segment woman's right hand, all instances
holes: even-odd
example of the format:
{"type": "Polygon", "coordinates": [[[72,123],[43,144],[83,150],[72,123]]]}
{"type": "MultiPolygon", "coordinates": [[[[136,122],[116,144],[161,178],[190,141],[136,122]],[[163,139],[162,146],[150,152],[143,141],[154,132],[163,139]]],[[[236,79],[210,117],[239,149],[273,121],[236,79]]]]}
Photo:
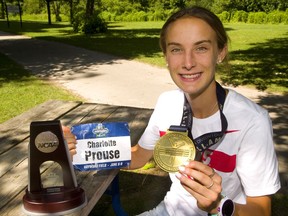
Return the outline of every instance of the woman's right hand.
{"type": "Polygon", "coordinates": [[[70,152],[71,160],[73,160],[73,154],[74,156],[77,152],[76,151],[76,147],[77,141],[75,135],[73,134],[72,133],[69,127],[65,126],[62,126],[62,130],[63,132],[64,138],[68,146],[69,152],[70,152]]]}

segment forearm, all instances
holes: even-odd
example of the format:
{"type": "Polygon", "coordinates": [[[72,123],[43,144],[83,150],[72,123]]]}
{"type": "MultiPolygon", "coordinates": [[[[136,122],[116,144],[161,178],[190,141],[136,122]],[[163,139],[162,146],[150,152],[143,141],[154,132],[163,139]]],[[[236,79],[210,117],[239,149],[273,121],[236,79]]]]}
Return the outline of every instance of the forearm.
{"type": "Polygon", "coordinates": [[[264,196],[260,197],[247,197],[247,205],[235,204],[235,209],[234,216],[270,216],[271,214],[271,198],[268,196],[264,196]]]}
{"type": "Polygon", "coordinates": [[[131,161],[130,165],[128,169],[137,169],[142,167],[149,161],[153,154],[153,151],[144,149],[137,144],[138,145],[133,146],[131,150],[131,161]]]}

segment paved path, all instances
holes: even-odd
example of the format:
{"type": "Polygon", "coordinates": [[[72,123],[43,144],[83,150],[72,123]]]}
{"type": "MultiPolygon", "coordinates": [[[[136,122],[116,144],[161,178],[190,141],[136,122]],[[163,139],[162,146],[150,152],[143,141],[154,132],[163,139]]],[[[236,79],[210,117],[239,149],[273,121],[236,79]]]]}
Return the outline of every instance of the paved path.
{"type": "MultiPolygon", "coordinates": [[[[10,35],[0,31],[0,52],[4,53],[39,77],[46,78],[54,81],[69,90],[81,96],[90,102],[129,106],[148,108],[153,108],[160,93],[164,91],[176,88],[169,75],[168,71],[165,69],[134,61],[130,61],[112,56],[60,43],[38,40],[23,36],[10,35]]],[[[268,109],[273,122],[275,145],[278,155],[281,173],[285,187],[288,188],[288,137],[287,133],[288,123],[288,101],[287,96],[273,95],[262,92],[252,89],[239,87],[235,90],[251,99],[268,109]]]]}
{"type": "MultiPolygon", "coordinates": [[[[168,72],[165,68],[161,68],[138,62],[122,59],[112,56],[60,43],[55,42],[32,39],[28,37],[12,35],[0,31],[0,52],[3,52],[17,62],[23,65],[35,75],[55,81],[73,92],[78,94],[87,100],[93,102],[149,108],[153,108],[160,93],[164,91],[176,88],[168,72]]],[[[248,97],[256,100],[261,96],[265,96],[265,93],[246,88],[238,88],[237,90],[248,97]]]]}
{"type": "Polygon", "coordinates": [[[43,41],[21,36],[10,36],[0,31],[0,51],[11,57],[13,59],[23,65],[34,74],[38,76],[48,78],[54,80],[66,88],[83,97],[88,101],[108,104],[140,107],[147,108],[153,108],[157,99],[159,94],[165,90],[174,89],[175,85],[171,80],[168,72],[164,69],[151,66],[147,64],[126,60],[96,52],[55,42],[43,41]]]}

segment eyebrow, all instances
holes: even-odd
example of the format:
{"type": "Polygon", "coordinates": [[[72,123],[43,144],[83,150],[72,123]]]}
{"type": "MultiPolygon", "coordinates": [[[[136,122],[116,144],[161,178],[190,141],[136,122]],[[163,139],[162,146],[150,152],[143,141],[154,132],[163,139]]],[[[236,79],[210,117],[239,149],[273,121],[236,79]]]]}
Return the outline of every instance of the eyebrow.
{"type": "MultiPolygon", "coordinates": [[[[194,43],[194,45],[198,45],[204,43],[210,43],[211,45],[212,41],[210,40],[200,40],[202,41],[198,41],[194,43]]],[[[182,44],[175,42],[171,42],[166,45],[168,46],[175,45],[178,46],[182,44]]]]}
{"type": "Polygon", "coordinates": [[[212,41],[210,40],[203,40],[199,41],[193,44],[198,45],[204,43],[210,43],[211,45],[212,41]]]}

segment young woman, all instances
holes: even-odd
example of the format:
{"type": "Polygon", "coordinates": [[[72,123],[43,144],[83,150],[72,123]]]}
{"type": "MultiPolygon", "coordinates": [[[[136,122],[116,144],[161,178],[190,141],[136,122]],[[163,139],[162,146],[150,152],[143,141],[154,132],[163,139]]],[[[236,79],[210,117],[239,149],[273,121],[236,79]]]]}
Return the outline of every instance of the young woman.
{"type": "Polygon", "coordinates": [[[175,173],[170,173],[172,185],[163,202],[156,208],[141,215],[205,215],[209,214],[238,215],[271,215],[271,201],[269,195],[275,193],[280,187],[278,172],[278,166],[273,145],[271,123],[267,111],[257,105],[241,95],[232,90],[224,89],[215,81],[215,74],[218,64],[224,61],[227,55],[227,48],[228,38],[222,23],[215,14],[203,8],[197,7],[191,7],[180,11],[171,16],[163,26],[160,37],[160,44],[166,60],[171,77],[179,89],[164,93],[160,96],[148,125],[138,144],[132,150],[132,160],[130,169],[142,167],[152,156],[155,145],[161,136],[168,130],[171,125],[183,125],[183,118],[191,119],[190,123],[185,125],[191,132],[190,138],[192,138],[196,146],[201,143],[198,150],[201,154],[200,161],[193,160],[179,167],[179,171],[175,173]],[[205,137],[210,137],[205,143],[205,137]],[[190,112],[185,112],[189,107],[190,112]]]}
{"type": "MultiPolygon", "coordinates": [[[[132,157],[130,169],[135,169],[144,166],[151,158],[157,142],[168,130],[187,130],[189,136],[195,145],[199,156],[195,160],[191,160],[179,166],[178,171],[169,173],[172,184],[164,199],[156,208],[140,215],[174,215],[181,216],[187,215],[191,216],[208,215],[257,215],[262,216],[271,214],[271,201],[269,195],[276,193],[280,187],[277,159],[273,145],[271,122],[267,111],[233,90],[224,89],[215,80],[217,65],[224,61],[227,55],[227,49],[228,37],[221,22],[215,14],[203,8],[197,7],[191,7],[180,11],[172,15],[163,26],[160,37],[160,44],[166,60],[171,77],[179,89],[163,93],[159,98],[148,125],[137,145],[132,148],[132,157]]],[[[75,143],[70,133],[66,130],[66,135],[72,155],[75,154],[75,143]]],[[[175,154],[171,151],[171,158],[176,158],[175,154]]]]}

